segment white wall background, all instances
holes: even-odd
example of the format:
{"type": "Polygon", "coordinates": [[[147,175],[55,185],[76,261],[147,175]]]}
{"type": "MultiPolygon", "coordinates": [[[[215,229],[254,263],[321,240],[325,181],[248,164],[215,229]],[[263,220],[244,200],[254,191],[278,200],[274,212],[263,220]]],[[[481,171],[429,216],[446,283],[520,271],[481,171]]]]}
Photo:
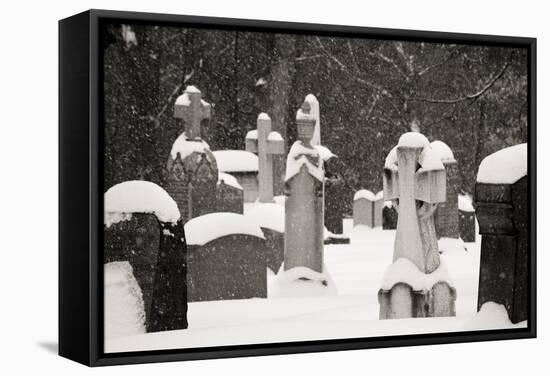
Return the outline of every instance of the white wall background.
{"type": "Polygon", "coordinates": [[[544,212],[549,209],[547,197],[549,173],[545,163],[549,163],[547,116],[549,80],[550,21],[544,1],[494,1],[464,0],[446,3],[442,1],[361,1],[343,0],[322,2],[305,0],[237,1],[210,0],[190,1],[139,0],[50,2],[16,0],[3,2],[0,26],[0,193],[0,373],[4,375],[29,374],[73,375],[92,374],[143,375],[147,374],[226,375],[395,375],[438,374],[447,376],[472,374],[509,375],[527,374],[547,368],[550,347],[548,340],[548,292],[550,280],[546,271],[548,264],[548,241],[543,234],[550,222],[544,212]],[[57,20],[90,8],[97,8],[334,24],[538,37],[538,187],[539,233],[538,248],[539,272],[538,289],[539,339],[531,340],[415,347],[207,361],[89,369],[54,355],[57,335],[57,20]]]}

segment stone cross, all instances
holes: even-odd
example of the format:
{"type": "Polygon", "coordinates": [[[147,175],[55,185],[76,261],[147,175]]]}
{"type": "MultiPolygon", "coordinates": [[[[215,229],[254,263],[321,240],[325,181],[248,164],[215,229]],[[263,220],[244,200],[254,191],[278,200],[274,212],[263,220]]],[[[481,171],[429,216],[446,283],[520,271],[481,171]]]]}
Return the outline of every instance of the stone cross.
{"type": "Polygon", "coordinates": [[[174,117],[182,120],[185,125],[185,131],[187,138],[191,140],[201,137],[201,123],[203,119],[211,119],[211,105],[202,99],[201,92],[200,90],[193,86],[187,86],[185,92],[177,98],[174,108],[174,117]]]}
{"type": "Polygon", "coordinates": [[[249,132],[246,137],[246,150],[258,154],[259,201],[265,203],[274,202],[273,195],[273,155],[281,155],[285,153],[284,141],[279,133],[271,130],[271,120],[267,114],[262,113],[258,116],[257,123],[257,130],[249,132]]]}
{"type": "Polygon", "coordinates": [[[308,103],[304,102],[302,109],[298,111],[296,120],[298,141],[294,143],[289,152],[287,158],[285,182],[285,234],[284,257],[284,269],[288,270],[297,267],[306,267],[319,273],[323,272],[323,250],[324,222],[323,187],[324,175],[323,162],[316,148],[311,145],[315,124],[315,118],[309,114],[310,107],[308,103]]]}
{"type": "Polygon", "coordinates": [[[433,215],[437,205],[446,200],[446,175],[444,166],[437,154],[432,150],[427,139],[419,133],[409,132],[400,137],[399,143],[390,153],[386,159],[384,171],[384,199],[392,201],[399,213],[394,248],[393,262],[384,275],[378,298],[380,305],[380,319],[387,319],[417,317],[447,317],[456,315],[455,305],[456,291],[451,283],[445,267],[441,265],[433,215]]]}
{"type": "MultiPolygon", "coordinates": [[[[438,203],[444,202],[446,198],[446,181],[445,170],[438,157],[424,150],[430,150],[427,138],[424,142],[401,142],[388,156],[384,172],[384,199],[393,201],[399,213],[394,248],[393,262],[403,257],[408,259],[416,265],[422,273],[431,273],[440,265],[438,245],[433,216],[438,203]]],[[[417,133],[411,136],[412,141],[424,141],[425,137],[417,133]]]]}

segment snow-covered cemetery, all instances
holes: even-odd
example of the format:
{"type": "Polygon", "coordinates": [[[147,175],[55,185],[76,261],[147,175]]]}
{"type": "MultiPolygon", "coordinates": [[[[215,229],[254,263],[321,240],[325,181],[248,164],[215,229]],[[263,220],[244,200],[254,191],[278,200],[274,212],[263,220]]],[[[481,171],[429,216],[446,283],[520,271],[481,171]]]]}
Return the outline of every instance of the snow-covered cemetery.
{"type": "MultiPolygon", "coordinates": [[[[475,46],[434,46],[430,60],[421,60],[433,48],[419,43],[387,41],[368,50],[368,58],[380,65],[370,67],[411,84],[447,64],[466,65],[477,77],[471,87],[464,81],[458,94],[447,87],[467,78],[448,67],[448,81],[437,78],[424,89],[424,100],[402,99],[421,95],[404,89],[399,96],[393,79],[366,73],[360,77],[368,94],[351,93],[332,81],[370,68],[357,63],[362,43],[314,38],[306,49],[295,39],[292,64],[318,64],[339,74],[324,74],[322,81],[288,66],[289,56],[278,56],[262,70],[253,70],[250,82],[236,78],[243,91],[249,84],[247,117],[223,117],[224,109],[243,105],[232,86],[211,88],[217,65],[207,63],[208,53],[223,53],[211,39],[172,30],[173,40],[154,27],[121,25],[112,28],[105,56],[106,114],[106,145],[104,205],[104,352],[120,352],[473,331],[526,328],[528,313],[528,153],[521,104],[518,117],[507,117],[490,102],[500,100],[511,81],[513,96],[522,99],[521,58],[506,51],[507,61],[475,46]],[[181,40],[198,43],[203,54],[187,67],[172,56],[182,52],[181,40]],[[395,103],[406,117],[386,126],[384,117],[392,119],[395,103]],[[340,111],[334,103],[337,91],[351,104],[340,111]],[[456,125],[470,122],[484,131],[475,134],[456,125]],[[147,104],[154,86],[155,96],[164,98],[154,106],[147,104]],[[137,80],[123,68],[142,70],[137,80]],[[226,88],[228,97],[208,96],[226,88]],[[508,132],[507,118],[519,122],[508,132]],[[506,130],[495,134],[488,123],[506,130]],[[158,76],[147,75],[146,68],[160,72],[158,76]],[[170,69],[183,72],[175,77],[167,73],[170,69]],[[159,86],[170,88],[165,99],[159,86]],[[132,128],[132,119],[145,125],[132,128]],[[162,65],[161,52],[170,64],[162,65]],[[479,62],[489,73],[475,67],[479,62]]],[[[289,40],[275,40],[275,48],[287,51],[289,40]]],[[[236,36],[229,50],[244,49],[236,36]]]]}

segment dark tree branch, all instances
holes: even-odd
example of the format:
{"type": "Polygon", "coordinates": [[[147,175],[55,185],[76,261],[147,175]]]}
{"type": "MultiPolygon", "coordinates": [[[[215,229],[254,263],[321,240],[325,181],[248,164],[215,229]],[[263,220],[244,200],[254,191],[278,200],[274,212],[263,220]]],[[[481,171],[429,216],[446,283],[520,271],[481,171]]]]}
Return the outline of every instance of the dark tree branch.
{"type": "Polygon", "coordinates": [[[495,75],[479,90],[475,93],[462,96],[462,97],[451,99],[443,99],[425,98],[421,98],[417,99],[411,98],[412,101],[417,101],[438,104],[454,104],[463,102],[468,101],[474,101],[486,93],[503,75],[511,63],[508,60],[503,66],[499,72],[495,75]]]}

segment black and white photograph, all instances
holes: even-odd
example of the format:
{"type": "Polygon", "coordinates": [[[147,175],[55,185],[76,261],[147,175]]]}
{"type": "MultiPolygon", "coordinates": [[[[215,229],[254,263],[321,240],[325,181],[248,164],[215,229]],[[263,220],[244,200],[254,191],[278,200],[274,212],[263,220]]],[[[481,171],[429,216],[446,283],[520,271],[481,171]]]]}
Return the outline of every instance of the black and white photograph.
{"type": "Polygon", "coordinates": [[[103,246],[101,252],[103,284],[103,343],[105,354],[130,352],[500,330],[529,330],[530,292],[529,85],[529,49],[519,45],[391,37],[332,35],[325,33],[260,31],[105,19],[100,25],[100,68],[103,182],[103,246]]]}

